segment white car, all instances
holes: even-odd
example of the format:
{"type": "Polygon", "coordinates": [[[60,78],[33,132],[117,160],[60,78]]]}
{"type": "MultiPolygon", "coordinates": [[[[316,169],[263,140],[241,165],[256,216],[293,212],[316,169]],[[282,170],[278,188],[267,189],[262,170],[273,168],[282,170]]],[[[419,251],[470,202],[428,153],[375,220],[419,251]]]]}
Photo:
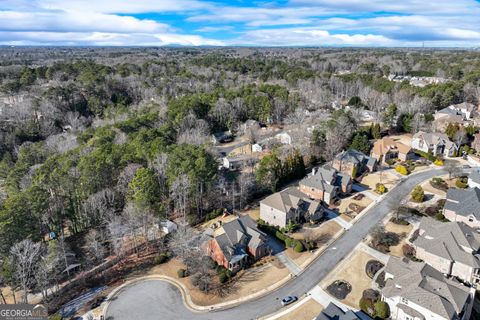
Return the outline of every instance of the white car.
{"type": "Polygon", "coordinates": [[[298,300],[299,299],[295,296],[288,296],[286,297],[281,300],[282,306],[286,306],[298,300]]]}

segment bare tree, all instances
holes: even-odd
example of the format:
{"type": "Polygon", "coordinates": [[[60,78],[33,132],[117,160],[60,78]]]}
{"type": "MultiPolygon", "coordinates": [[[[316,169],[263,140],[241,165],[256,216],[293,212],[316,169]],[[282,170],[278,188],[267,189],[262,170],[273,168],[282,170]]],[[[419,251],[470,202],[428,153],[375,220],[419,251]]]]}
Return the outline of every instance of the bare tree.
{"type": "Polygon", "coordinates": [[[250,173],[242,173],[238,178],[238,183],[239,189],[238,187],[240,209],[242,209],[245,205],[255,185],[255,177],[250,173]]]}
{"type": "Polygon", "coordinates": [[[186,221],[187,205],[190,192],[190,182],[188,176],[184,174],[182,174],[173,182],[170,193],[175,203],[175,207],[182,213],[183,217],[183,224],[186,225],[186,221]]]}
{"type": "Polygon", "coordinates": [[[104,236],[101,231],[95,229],[91,229],[87,234],[85,238],[85,245],[90,261],[94,264],[103,259],[106,252],[105,248],[103,244],[105,241],[104,236]]]}
{"type": "Polygon", "coordinates": [[[14,260],[15,270],[15,278],[18,284],[23,290],[23,302],[28,304],[28,291],[31,287],[33,283],[34,276],[40,256],[41,250],[41,243],[33,243],[30,239],[26,239],[13,245],[10,250],[11,255],[14,260]]]}

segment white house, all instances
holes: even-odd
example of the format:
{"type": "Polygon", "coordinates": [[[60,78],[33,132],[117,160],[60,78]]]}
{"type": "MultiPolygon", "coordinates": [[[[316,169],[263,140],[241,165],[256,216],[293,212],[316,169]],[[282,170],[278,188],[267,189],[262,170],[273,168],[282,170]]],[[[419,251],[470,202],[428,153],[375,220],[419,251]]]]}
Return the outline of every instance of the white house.
{"type": "Polygon", "coordinates": [[[454,143],[450,141],[447,135],[442,133],[428,133],[420,131],[414,135],[412,139],[412,148],[425,152],[433,154],[435,156],[439,155],[443,155],[447,157],[453,157],[458,150],[458,146],[454,143]]]}
{"type": "Polygon", "coordinates": [[[467,287],[455,280],[446,278],[443,274],[427,264],[393,257],[390,258],[385,268],[385,279],[386,283],[381,292],[383,300],[389,305],[391,318],[395,320],[469,320],[471,313],[475,289],[467,287]]]}

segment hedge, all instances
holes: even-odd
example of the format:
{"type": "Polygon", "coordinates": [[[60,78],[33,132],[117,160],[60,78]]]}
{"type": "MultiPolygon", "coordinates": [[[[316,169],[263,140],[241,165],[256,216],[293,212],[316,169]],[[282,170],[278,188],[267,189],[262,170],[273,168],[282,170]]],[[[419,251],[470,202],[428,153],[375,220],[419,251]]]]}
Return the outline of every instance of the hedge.
{"type": "Polygon", "coordinates": [[[395,168],[395,170],[399,173],[403,175],[407,175],[409,174],[408,170],[405,166],[401,165],[397,165],[395,168]]]}
{"type": "Polygon", "coordinates": [[[436,158],[433,154],[421,151],[421,150],[414,149],[414,153],[432,162],[436,160],[436,158]]]}

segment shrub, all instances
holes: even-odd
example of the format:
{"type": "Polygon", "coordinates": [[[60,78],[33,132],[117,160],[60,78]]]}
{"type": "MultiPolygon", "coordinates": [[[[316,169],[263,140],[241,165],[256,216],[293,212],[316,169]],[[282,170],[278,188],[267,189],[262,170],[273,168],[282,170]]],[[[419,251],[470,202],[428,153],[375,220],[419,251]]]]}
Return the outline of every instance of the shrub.
{"type": "Polygon", "coordinates": [[[304,251],[304,247],[302,243],[301,242],[297,240],[295,244],[294,250],[299,253],[304,251]]]}
{"type": "Polygon", "coordinates": [[[374,303],[369,299],[363,298],[363,296],[360,300],[359,305],[361,310],[372,317],[376,316],[375,315],[375,310],[374,303]]]}
{"type": "Polygon", "coordinates": [[[438,189],[445,191],[449,190],[448,189],[448,184],[441,178],[435,177],[430,180],[430,185],[435,188],[438,189]]]}
{"type": "Polygon", "coordinates": [[[169,259],[169,255],[166,253],[162,253],[160,254],[155,256],[154,259],[154,264],[162,264],[168,261],[169,259]]]}
{"type": "Polygon", "coordinates": [[[434,157],[431,153],[427,153],[419,150],[414,150],[414,153],[428,160],[433,162],[434,161],[436,160],[435,155],[434,157]]]}
{"type": "Polygon", "coordinates": [[[387,189],[384,184],[380,183],[378,183],[377,182],[375,191],[379,194],[384,194],[387,190],[387,189]]]}
{"type": "Polygon", "coordinates": [[[179,278],[183,278],[188,276],[188,271],[182,268],[183,269],[178,269],[177,271],[177,275],[179,278]]]}
{"type": "Polygon", "coordinates": [[[379,301],[374,304],[376,317],[383,319],[385,319],[389,317],[390,315],[390,311],[389,306],[386,302],[382,301],[379,301]]]}
{"type": "Polygon", "coordinates": [[[393,223],[399,225],[406,225],[404,226],[411,224],[408,221],[403,218],[398,218],[398,219],[395,217],[393,217],[389,220],[393,223]]]}
{"type": "Polygon", "coordinates": [[[205,216],[205,221],[208,221],[220,216],[221,214],[222,216],[223,210],[219,208],[218,208],[209,213],[205,216]]]}
{"type": "Polygon", "coordinates": [[[468,184],[468,180],[465,178],[458,178],[455,183],[455,186],[458,188],[463,188],[461,189],[467,188],[468,184]]]}
{"type": "Polygon", "coordinates": [[[289,237],[286,237],[285,241],[285,245],[289,248],[291,248],[295,245],[295,241],[289,237]]]}
{"type": "Polygon", "coordinates": [[[55,314],[48,317],[50,318],[47,319],[52,320],[61,320],[63,319],[62,315],[61,315],[58,313],[55,314]]]}
{"type": "Polygon", "coordinates": [[[423,202],[424,200],[425,195],[423,189],[420,185],[417,185],[413,190],[411,194],[411,197],[413,201],[418,202],[423,202]]]}
{"type": "Polygon", "coordinates": [[[396,159],[389,159],[385,161],[389,166],[390,164],[390,166],[395,164],[396,163],[396,159]]]}
{"type": "Polygon", "coordinates": [[[433,163],[438,166],[443,166],[444,164],[443,160],[439,159],[436,159],[433,163]]]}
{"type": "Polygon", "coordinates": [[[403,175],[407,175],[409,174],[408,170],[405,166],[401,165],[397,165],[395,168],[395,170],[399,173],[403,175]]]}
{"type": "Polygon", "coordinates": [[[384,264],[379,261],[375,260],[371,260],[369,261],[368,261],[365,267],[365,271],[368,277],[372,279],[373,279],[375,275],[378,271],[384,267],[384,264]]]}
{"type": "Polygon", "coordinates": [[[219,279],[220,283],[224,283],[228,281],[228,278],[226,274],[224,273],[220,273],[219,275],[219,279]]]}
{"type": "Polygon", "coordinates": [[[370,300],[374,302],[376,302],[380,300],[380,296],[381,296],[379,291],[372,289],[365,289],[362,294],[362,298],[370,300]]]}
{"type": "Polygon", "coordinates": [[[286,238],[286,237],[282,232],[278,231],[277,230],[275,234],[276,238],[277,238],[283,242],[285,242],[286,238]]]}
{"type": "Polygon", "coordinates": [[[414,257],[416,253],[414,247],[411,246],[407,244],[404,244],[402,247],[402,251],[405,257],[412,258],[414,257]]]}
{"type": "Polygon", "coordinates": [[[449,220],[447,219],[446,219],[444,215],[440,212],[435,215],[435,219],[442,222],[446,222],[449,220]]]}

